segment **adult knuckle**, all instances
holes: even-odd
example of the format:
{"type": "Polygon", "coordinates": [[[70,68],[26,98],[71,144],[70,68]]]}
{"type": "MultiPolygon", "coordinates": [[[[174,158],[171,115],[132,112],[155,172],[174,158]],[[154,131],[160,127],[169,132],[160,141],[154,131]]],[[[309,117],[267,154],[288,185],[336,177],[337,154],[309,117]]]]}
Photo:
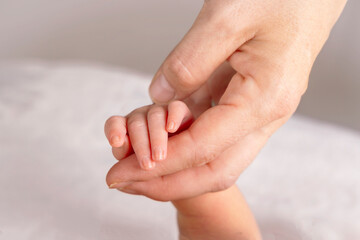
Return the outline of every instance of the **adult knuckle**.
{"type": "Polygon", "coordinates": [[[286,117],[294,113],[300,101],[302,93],[300,89],[297,89],[297,85],[293,84],[282,79],[276,78],[268,78],[272,79],[267,87],[266,93],[261,97],[261,104],[260,108],[262,111],[262,118],[272,121],[286,117]]]}
{"type": "MultiPolygon", "coordinates": [[[[205,164],[213,161],[219,155],[218,152],[207,150],[208,151],[202,150],[198,150],[196,156],[194,164],[195,167],[197,167],[205,165],[205,164]]],[[[208,145],[207,147],[212,148],[212,147],[208,145]]]]}
{"type": "Polygon", "coordinates": [[[165,65],[165,69],[168,71],[169,75],[170,75],[176,79],[179,86],[181,88],[185,90],[192,87],[193,85],[194,79],[192,74],[186,64],[178,57],[174,55],[173,54],[168,60],[165,65]]]}
{"type": "Polygon", "coordinates": [[[297,93],[295,93],[292,91],[286,89],[286,90],[281,91],[275,98],[273,102],[272,110],[275,115],[276,118],[280,118],[285,117],[293,113],[296,109],[300,100],[300,98],[297,93]]]}
{"type": "Polygon", "coordinates": [[[224,168],[223,171],[217,173],[217,177],[214,178],[214,182],[213,187],[214,185],[213,191],[222,191],[227,189],[234,185],[238,178],[240,174],[240,173],[237,169],[232,166],[228,166],[224,168]]]}

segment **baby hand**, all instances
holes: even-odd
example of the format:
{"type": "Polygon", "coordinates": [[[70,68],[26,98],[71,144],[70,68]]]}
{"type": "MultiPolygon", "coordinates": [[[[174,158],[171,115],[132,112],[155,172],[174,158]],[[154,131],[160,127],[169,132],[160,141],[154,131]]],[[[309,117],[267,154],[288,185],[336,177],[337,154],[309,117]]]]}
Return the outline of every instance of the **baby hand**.
{"type": "Polygon", "coordinates": [[[133,111],[125,117],[119,116],[110,117],[105,124],[105,134],[111,146],[114,157],[119,160],[124,158],[135,152],[137,158],[142,169],[147,170],[151,169],[155,167],[155,162],[166,159],[167,153],[167,149],[168,133],[174,133],[185,126],[188,126],[193,120],[192,114],[186,104],[181,101],[174,101],[167,105],[159,105],[155,104],[142,107],[133,111]]]}

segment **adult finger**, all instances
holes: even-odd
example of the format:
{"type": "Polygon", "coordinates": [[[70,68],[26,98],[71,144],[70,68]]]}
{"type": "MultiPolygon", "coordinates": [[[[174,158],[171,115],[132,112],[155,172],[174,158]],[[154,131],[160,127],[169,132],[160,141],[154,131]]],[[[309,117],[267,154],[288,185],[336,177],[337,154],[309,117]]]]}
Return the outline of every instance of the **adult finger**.
{"type": "MultiPolygon", "coordinates": [[[[243,130],[234,129],[234,124],[238,125],[239,117],[234,117],[234,113],[233,106],[224,106],[220,105],[212,108],[202,115],[198,120],[194,122],[190,128],[181,133],[170,138],[168,144],[168,161],[159,162],[152,171],[139,171],[136,165],[132,163],[137,161],[136,155],[132,155],[112,167],[108,173],[107,180],[109,184],[133,181],[146,181],[156,177],[168,175],[188,168],[197,167],[201,166],[214,160],[229,147],[238,142],[241,138],[246,136],[250,131],[245,126],[243,130]],[[223,139],[218,139],[219,132],[223,135],[223,139]]],[[[256,127],[248,124],[250,130],[256,127]]],[[[249,120],[245,117],[243,118],[247,121],[249,120]]],[[[256,124],[252,122],[250,124],[256,124]]]]}
{"type": "MultiPolygon", "coordinates": [[[[253,78],[244,78],[239,74],[235,74],[217,106],[211,108],[204,113],[186,130],[178,135],[171,137],[168,144],[168,161],[161,162],[151,172],[139,171],[131,165],[132,161],[136,161],[136,157],[132,155],[115,165],[109,172],[108,177],[108,181],[112,182],[131,181],[145,181],[155,177],[168,175],[184,169],[200,166],[215,160],[218,156],[228,148],[235,144],[245,136],[258,129],[262,129],[266,126],[287,114],[293,113],[280,109],[278,113],[272,104],[277,103],[278,99],[271,101],[268,100],[269,93],[264,90],[261,90],[253,78]]],[[[291,99],[287,99],[289,105],[291,99]]]]}
{"type": "Polygon", "coordinates": [[[251,130],[244,129],[242,132],[236,129],[238,134],[234,133],[233,126],[238,117],[234,117],[233,106],[224,106],[220,105],[212,108],[206,112],[193,123],[190,128],[170,138],[168,144],[168,150],[167,161],[158,162],[155,168],[150,171],[139,171],[137,166],[132,163],[137,161],[137,155],[132,155],[113,166],[110,170],[107,178],[109,183],[135,181],[144,181],[156,177],[171,174],[184,169],[200,166],[212,161],[230,146],[236,143],[239,139],[251,130]],[[224,138],[219,141],[219,131],[224,138]]]}
{"type": "Polygon", "coordinates": [[[183,99],[202,86],[215,70],[218,67],[241,45],[248,40],[252,38],[253,33],[245,23],[238,18],[227,18],[229,14],[241,15],[232,7],[224,6],[229,4],[218,1],[205,1],[204,5],[193,25],[189,31],[165,60],[154,77],[149,89],[149,93],[155,103],[163,103],[168,102],[173,99],[183,99]]]}
{"type": "Polygon", "coordinates": [[[131,143],[134,151],[136,155],[138,161],[142,169],[148,170],[154,167],[155,163],[151,160],[150,149],[149,137],[148,130],[146,115],[142,112],[133,112],[128,118],[128,129],[131,143]]]}
{"type": "Polygon", "coordinates": [[[164,107],[157,105],[153,105],[148,112],[147,118],[149,131],[152,159],[155,161],[161,161],[166,158],[167,150],[168,133],[166,130],[166,111],[164,107]]]}
{"type": "Polygon", "coordinates": [[[159,201],[164,201],[177,200],[187,198],[194,197],[207,192],[212,192],[224,190],[233,185],[243,170],[247,168],[252,161],[263,146],[270,135],[262,130],[247,136],[221,154],[219,158],[205,165],[195,168],[190,168],[173,174],[155,178],[147,181],[128,183],[113,184],[111,188],[117,188],[121,191],[133,194],[140,194],[159,201]]]}
{"type": "MultiPolygon", "coordinates": [[[[156,162],[156,166],[150,171],[143,171],[139,169],[138,163],[138,159],[137,155],[133,154],[119,162],[114,165],[110,170],[107,176],[107,181],[109,186],[112,184],[116,183],[134,181],[140,181],[147,180],[164,175],[170,174],[181,170],[189,167],[194,164],[190,160],[194,159],[194,149],[188,147],[193,145],[191,137],[188,135],[187,130],[181,133],[170,138],[168,144],[168,152],[166,161],[156,162]],[[185,159],[188,165],[189,166],[184,166],[185,159]]],[[[134,143],[132,142],[132,143],[134,147],[134,143]]]]}
{"type": "Polygon", "coordinates": [[[112,116],[105,122],[104,131],[107,138],[109,142],[112,147],[120,147],[124,144],[126,133],[126,118],[125,118],[121,116],[112,116]]]}

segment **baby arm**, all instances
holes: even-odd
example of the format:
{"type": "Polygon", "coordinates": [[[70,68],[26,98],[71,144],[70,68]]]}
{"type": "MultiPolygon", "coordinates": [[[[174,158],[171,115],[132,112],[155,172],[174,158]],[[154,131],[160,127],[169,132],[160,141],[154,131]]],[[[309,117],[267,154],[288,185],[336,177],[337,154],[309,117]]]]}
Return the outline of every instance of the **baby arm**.
{"type": "MultiPolygon", "coordinates": [[[[116,159],[120,160],[128,156],[133,153],[135,153],[142,169],[147,170],[152,169],[157,161],[161,161],[166,159],[168,135],[177,133],[189,126],[193,120],[192,115],[186,104],[180,101],[174,101],[167,106],[153,105],[145,106],[135,110],[125,117],[118,116],[109,118],[105,125],[105,133],[112,148],[113,153],[116,159]]],[[[257,240],[261,239],[255,220],[243,197],[235,185],[225,191],[205,194],[192,198],[172,201],[178,212],[177,216],[180,235],[180,240],[210,240],[215,239],[238,240],[257,240]]]]}
{"type": "Polygon", "coordinates": [[[171,201],[178,211],[177,216],[179,231],[179,240],[216,240],[220,239],[233,240],[261,240],[261,236],[255,220],[245,200],[236,185],[234,185],[230,188],[221,192],[207,193],[193,198],[171,201]]]}

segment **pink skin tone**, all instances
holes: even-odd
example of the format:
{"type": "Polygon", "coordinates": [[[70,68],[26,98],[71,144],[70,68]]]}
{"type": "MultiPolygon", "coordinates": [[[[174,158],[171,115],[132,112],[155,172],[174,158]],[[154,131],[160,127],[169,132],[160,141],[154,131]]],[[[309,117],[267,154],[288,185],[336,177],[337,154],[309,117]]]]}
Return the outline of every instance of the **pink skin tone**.
{"type": "Polygon", "coordinates": [[[149,89],[152,100],[158,104],[166,104],[174,100],[184,100],[196,119],[190,127],[168,140],[167,161],[156,162],[156,167],[149,171],[139,170],[134,153],[116,164],[110,170],[107,176],[107,184],[121,183],[128,184],[126,188],[136,193],[156,200],[165,201],[194,197],[207,192],[222,191],[232,186],[241,174],[254,159],[272,134],[286,122],[295,111],[307,87],[309,75],[313,64],[345,4],[346,0],[288,0],[284,1],[274,0],[206,0],[194,23],[187,33],[166,58],[155,75],[149,89]],[[201,106],[200,114],[195,114],[194,109],[201,106]],[[209,106],[211,101],[218,103],[213,107],[209,106]],[[192,101],[186,102],[188,97],[193,97],[192,101]],[[198,92],[202,87],[204,91],[198,92]]]}
{"type": "Polygon", "coordinates": [[[105,125],[105,134],[112,148],[113,154],[116,159],[120,160],[134,152],[139,162],[140,166],[143,170],[149,170],[155,167],[156,163],[165,160],[167,155],[167,151],[168,135],[177,132],[181,127],[189,124],[193,119],[192,115],[186,104],[180,101],[173,101],[168,106],[152,105],[142,107],[133,111],[125,117],[119,116],[114,116],[108,119],[105,125]]]}
{"type": "Polygon", "coordinates": [[[255,220],[245,200],[236,185],[234,185],[228,189],[223,191],[203,194],[196,197],[181,200],[171,201],[177,210],[177,219],[179,231],[179,240],[217,240],[221,239],[232,240],[262,240],[261,235],[255,220]]]}
{"type": "MultiPolygon", "coordinates": [[[[113,154],[117,160],[121,160],[126,157],[135,152],[140,166],[143,170],[149,170],[155,167],[156,162],[165,161],[167,152],[168,135],[178,134],[192,123],[194,119],[189,109],[185,103],[180,101],[173,101],[168,106],[154,105],[145,106],[135,110],[125,117],[120,116],[116,116],[109,118],[105,125],[105,134],[112,148],[113,154]]],[[[240,240],[251,239],[260,240],[261,236],[254,218],[245,200],[235,184],[227,190],[213,193],[208,193],[195,197],[171,201],[177,210],[177,219],[179,230],[179,239],[182,240],[206,240],[217,239],[240,240]]],[[[124,192],[133,193],[130,189],[128,189],[120,183],[115,183],[109,187],[116,188],[124,192]]]]}
{"type": "MultiPolygon", "coordinates": [[[[106,133],[116,158],[121,160],[112,167],[107,176],[107,184],[124,192],[142,195],[161,201],[188,199],[210,192],[223,191],[233,186],[239,176],[253,160],[272,134],[289,119],[296,109],[307,87],[309,75],[313,64],[346,2],[345,0],[291,0],[285,1],[267,0],[257,1],[219,0],[205,1],[197,19],[189,31],[161,65],[150,86],[149,93],[155,103],[164,104],[174,100],[184,100],[196,119],[191,125],[166,141],[164,128],[157,134],[152,134],[155,121],[162,127],[171,122],[165,119],[166,113],[157,113],[158,117],[150,117],[150,107],[134,111],[128,118],[114,117],[107,122],[106,133]],[[139,167],[137,160],[146,169],[153,169],[147,172],[139,167]],[[209,106],[211,101],[217,103],[214,107],[209,106]]],[[[218,239],[232,239],[226,237],[218,239]]]]}

